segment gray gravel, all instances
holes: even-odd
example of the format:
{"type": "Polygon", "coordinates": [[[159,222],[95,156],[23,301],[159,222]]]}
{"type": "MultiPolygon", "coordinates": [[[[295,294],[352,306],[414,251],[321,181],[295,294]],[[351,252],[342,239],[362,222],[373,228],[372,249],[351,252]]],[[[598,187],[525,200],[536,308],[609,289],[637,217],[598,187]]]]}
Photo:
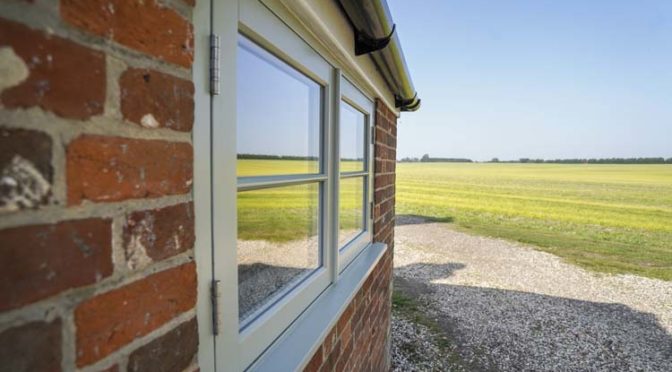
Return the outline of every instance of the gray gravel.
{"type": "Polygon", "coordinates": [[[672,371],[672,283],[629,275],[607,275],[588,272],[549,254],[536,251],[529,247],[503,240],[474,236],[452,230],[449,225],[429,223],[402,225],[396,228],[395,257],[395,282],[402,280],[406,287],[426,289],[410,291],[427,304],[427,313],[438,321],[454,341],[463,363],[476,370],[529,371],[672,371]]]}
{"type": "Polygon", "coordinates": [[[451,368],[446,354],[437,344],[434,339],[436,337],[431,330],[420,324],[416,323],[401,315],[392,313],[392,372],[428,371],[459,370],[458,368],[451,368]]]}

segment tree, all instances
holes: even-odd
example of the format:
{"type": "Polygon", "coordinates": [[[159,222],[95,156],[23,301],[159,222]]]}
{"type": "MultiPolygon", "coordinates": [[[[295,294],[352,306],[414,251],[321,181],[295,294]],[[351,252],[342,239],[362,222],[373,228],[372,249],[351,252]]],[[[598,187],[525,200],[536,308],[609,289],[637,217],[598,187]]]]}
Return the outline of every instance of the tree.
{"type": "Polygon", "coordinates": [[[428,154],[424,154],[421,159],[420,161],[423,162],[429,162],[430,158],[428,154]]]}
{"type": "Polygon", "coordinates": [[[496,157],[495,157],[491,159],[491,162],[494,163],[498,163],[499,161],[500,160],[496,157]]]}

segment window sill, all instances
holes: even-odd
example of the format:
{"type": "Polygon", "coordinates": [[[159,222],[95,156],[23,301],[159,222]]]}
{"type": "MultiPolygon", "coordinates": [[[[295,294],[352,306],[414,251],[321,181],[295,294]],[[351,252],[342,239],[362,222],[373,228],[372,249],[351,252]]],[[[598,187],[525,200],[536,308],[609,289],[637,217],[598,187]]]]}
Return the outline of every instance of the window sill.
{"type": "Polygon", "coordinates": [[[300,370],[305,366],[331,330],[336,324],[341,315],[353,299],[373,269],[377,264],[387,249],[387,245],[380,243],[373,243],[364,248],[361,252],[340,275],[339,280],[328,287],[307,309],[269,348],[249,369],[257,371],[289,371],[300,370]]]}

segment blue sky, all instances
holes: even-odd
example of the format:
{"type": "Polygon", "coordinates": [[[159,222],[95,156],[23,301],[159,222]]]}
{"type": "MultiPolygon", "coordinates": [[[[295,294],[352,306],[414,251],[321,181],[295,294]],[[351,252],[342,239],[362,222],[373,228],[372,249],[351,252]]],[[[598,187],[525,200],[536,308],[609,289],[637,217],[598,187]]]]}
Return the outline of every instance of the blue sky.
{"type": "Polygon", "coordinates": [[[672,0],[490,0],[422,0],[388,0],[415,86],[422,100],[422,107],[419,112],[402,114],[398,131],[398,157],[429,155],[439,157],[467,157],[477,160],[499,159],[536,158],[672,156],[672,0]]]}

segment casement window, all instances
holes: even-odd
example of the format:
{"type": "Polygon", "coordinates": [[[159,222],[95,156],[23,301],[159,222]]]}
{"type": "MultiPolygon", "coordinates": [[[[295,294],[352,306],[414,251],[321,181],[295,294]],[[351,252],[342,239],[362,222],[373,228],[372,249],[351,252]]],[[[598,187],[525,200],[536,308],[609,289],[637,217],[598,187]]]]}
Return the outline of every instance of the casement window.
{"type": "Polygon", "coordinates": [[[372,143],[373,102],[330,63],[270,13],[266,8],[242,6],[237,48],[236,75],[236,113],[237,237],[236,246],[238,327],[236,331],[243,367],[247,366],[263,353],[328,287],[338,282],[345,269],[372,240],[372,143]]]}

